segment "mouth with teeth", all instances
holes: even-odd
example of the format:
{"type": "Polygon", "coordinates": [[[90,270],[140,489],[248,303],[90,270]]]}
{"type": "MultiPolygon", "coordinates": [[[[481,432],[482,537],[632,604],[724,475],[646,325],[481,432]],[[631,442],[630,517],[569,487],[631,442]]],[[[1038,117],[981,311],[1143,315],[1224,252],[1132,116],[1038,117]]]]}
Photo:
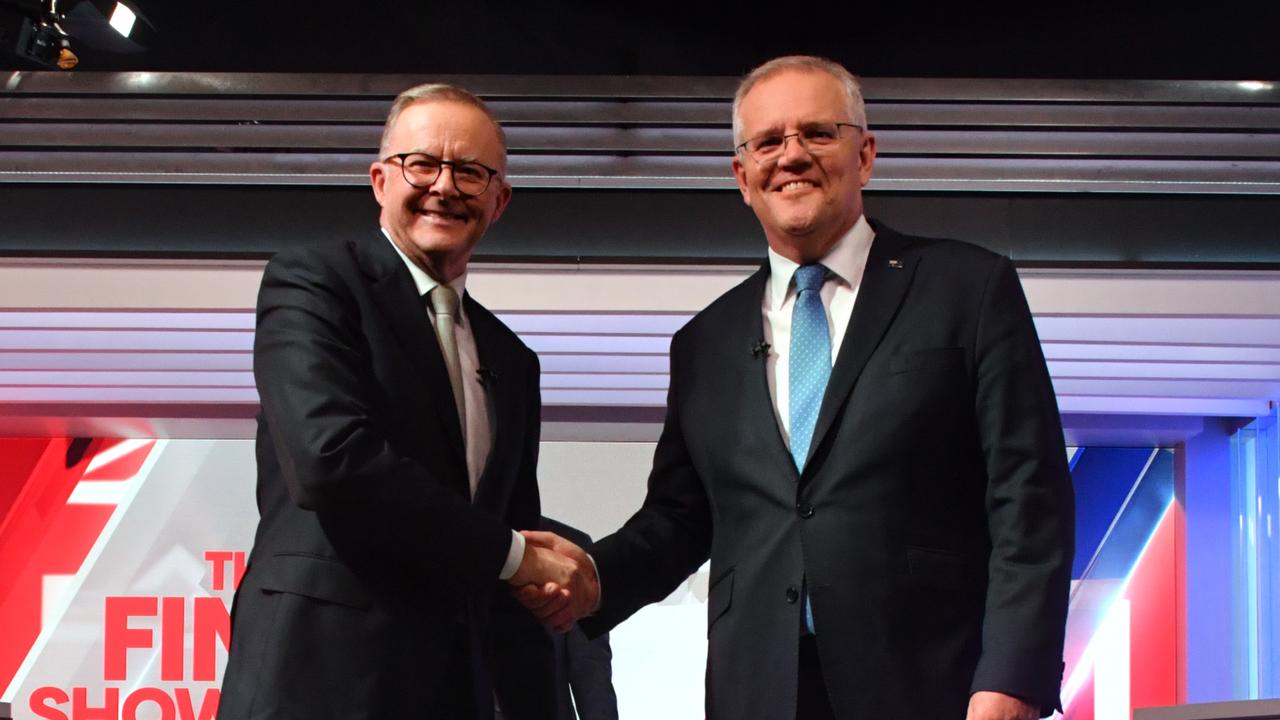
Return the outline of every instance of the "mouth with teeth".
{"type": "Polygon", "coordinates": [[[415,209],[415,214],[429,221],[438,223],[447,224],[466,222],[468,218],[466,214],[461,212],[452,212],[444,209],[436,208],[426,208],[420,207],[415,209]]]}
{"type": "Polygon", "coordinates": [[[787,194],[799,192],[817,187],[816,183],[809,180],[801,179],[786,182],[775,188],[775,192],[787,194]]]}

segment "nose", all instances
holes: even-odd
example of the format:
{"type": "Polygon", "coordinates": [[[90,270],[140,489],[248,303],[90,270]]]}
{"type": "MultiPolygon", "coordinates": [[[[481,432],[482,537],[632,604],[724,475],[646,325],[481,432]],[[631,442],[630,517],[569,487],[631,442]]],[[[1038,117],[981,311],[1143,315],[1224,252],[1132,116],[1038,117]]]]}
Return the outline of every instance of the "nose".
{"type": "Polygon", "coordinates": [[[799,164],[807,164],[812,162],[812,156],[798,133],[784,135],[782,153],[778,159],[778,165],[783,166],[793,166],[799,164]]]}
{"type": "Polygon", "coordinates": [[[445,164],[441,166],[436,178],[428,188],[429,192],[437,193],[443,196],[457,196],[461,195],[455,183],[452,165],[445,164]],[[446,170],[448,174],[448,181],[445,180],[446,170]]]}

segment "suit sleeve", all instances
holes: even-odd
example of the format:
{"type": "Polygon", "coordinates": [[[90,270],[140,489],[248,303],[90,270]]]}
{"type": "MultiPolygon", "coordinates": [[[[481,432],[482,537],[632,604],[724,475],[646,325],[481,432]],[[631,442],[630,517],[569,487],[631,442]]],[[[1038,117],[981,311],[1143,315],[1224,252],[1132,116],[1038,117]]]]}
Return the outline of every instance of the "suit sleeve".
{"type": "Polygon", "coordinates": [[[976,390],[975,411],[988,478],[985,501],[991,546],[981,654],[971,690],[989,690],[1014,695],[1039,704],[1044,714],[1059,706],[1064,634],[1074,542],[1074,502],[1056,400],[1027,303],[1012,264],[1003,256],[996,262],[984,292],[975,345],[976,390]]]}
{"type": "Polygon", "coordinates": [[[386,396],[396,389],[380,387],[372,373],[372,359],[359,324],[356,301],[335,270],[321,263],[314,255],[281,254],[268,264],[260,291],[254,351],[254,372],[263,410],[291,499],[301,508],[314,511],[334,549],[354,565],[390,581],[431,587],[433,592],[464,593],[493,586],[511,541],[510,529],[495,516],[478,509],[420,464],[399,453],[388,440],[388,427],[401,419],[388,416],[386,396]]]}
{"type": "Polygon", "coordinates": [[[579,623],[591,638],[610,629],[647,604],[662,600],[708,558],[712,533],[712,520],[709,500],[686,447],[680,419],[681,346],[684,330],[673,338],[671,349],[671,375],[665,423],[657,445],[646,497],[639,511],[629,519],[619,531],[596,542],[592,552],[600,575],[602,604],[596,614],[579,623]]]}
{"type": "Polygon", "coordinates": [[[574,627],[565,637],[568,677],[578,715],[583,720],[618,720],[617,698],[611,677],[611,663],[612,655],[607,632],[591,641],[580,628],[574,627]]]}

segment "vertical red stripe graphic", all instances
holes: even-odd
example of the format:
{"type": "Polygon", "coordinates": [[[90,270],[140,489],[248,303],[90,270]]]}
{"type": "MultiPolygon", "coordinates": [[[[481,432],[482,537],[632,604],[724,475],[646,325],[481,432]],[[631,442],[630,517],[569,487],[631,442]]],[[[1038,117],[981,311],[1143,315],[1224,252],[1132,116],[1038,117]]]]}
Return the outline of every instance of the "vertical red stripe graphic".
{"type": "Polygon", "coordinates": [[[1131,635],[1130,684],[1131,709],[1175,705],[1178,697],[1177,641],[1178,635],[1175,530],[1180,509],[1175,502],[1159,525],[1146,551],[1133,571],[1127,594],[1131,604],[1130,631],[1131,635]]]}

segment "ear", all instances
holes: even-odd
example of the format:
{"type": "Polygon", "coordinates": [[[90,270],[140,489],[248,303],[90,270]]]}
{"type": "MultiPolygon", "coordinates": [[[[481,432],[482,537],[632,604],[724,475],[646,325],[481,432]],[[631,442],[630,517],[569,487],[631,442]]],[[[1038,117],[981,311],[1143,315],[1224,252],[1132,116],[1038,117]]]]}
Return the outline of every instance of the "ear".
{"type": "Polygon", "coordinates": [[[379,205],[382,206],[385,189],[385,184],[387,177],[385,164],[379,161],[374,161],[371,165],[369,171],[371,184],[375,198],[379,205]]]}
{"type": "Polygon", "coordinates": [[[876,155],[876,139],[873,133],[865,130],[862,144],[859,150],[859,172],[860,186],[865,187],[869,182],[871,177],[876,155]]]}
{"type": "Polygon", "coordinates": [[[490,223],[495,223],[502,215],[511,199],[512,193],[512,187],[507,181],[502,181],[501,186],[497,194],[495,208],[490,223]]]}
{"type": "Polygon", "coordinates": [[[749,188],[746,175],[746,170],[740,159],[739,154],[735,152],[732,162],[732,169],[745,205],[751,206],[751,202],[749,192],[749,188]]]}

